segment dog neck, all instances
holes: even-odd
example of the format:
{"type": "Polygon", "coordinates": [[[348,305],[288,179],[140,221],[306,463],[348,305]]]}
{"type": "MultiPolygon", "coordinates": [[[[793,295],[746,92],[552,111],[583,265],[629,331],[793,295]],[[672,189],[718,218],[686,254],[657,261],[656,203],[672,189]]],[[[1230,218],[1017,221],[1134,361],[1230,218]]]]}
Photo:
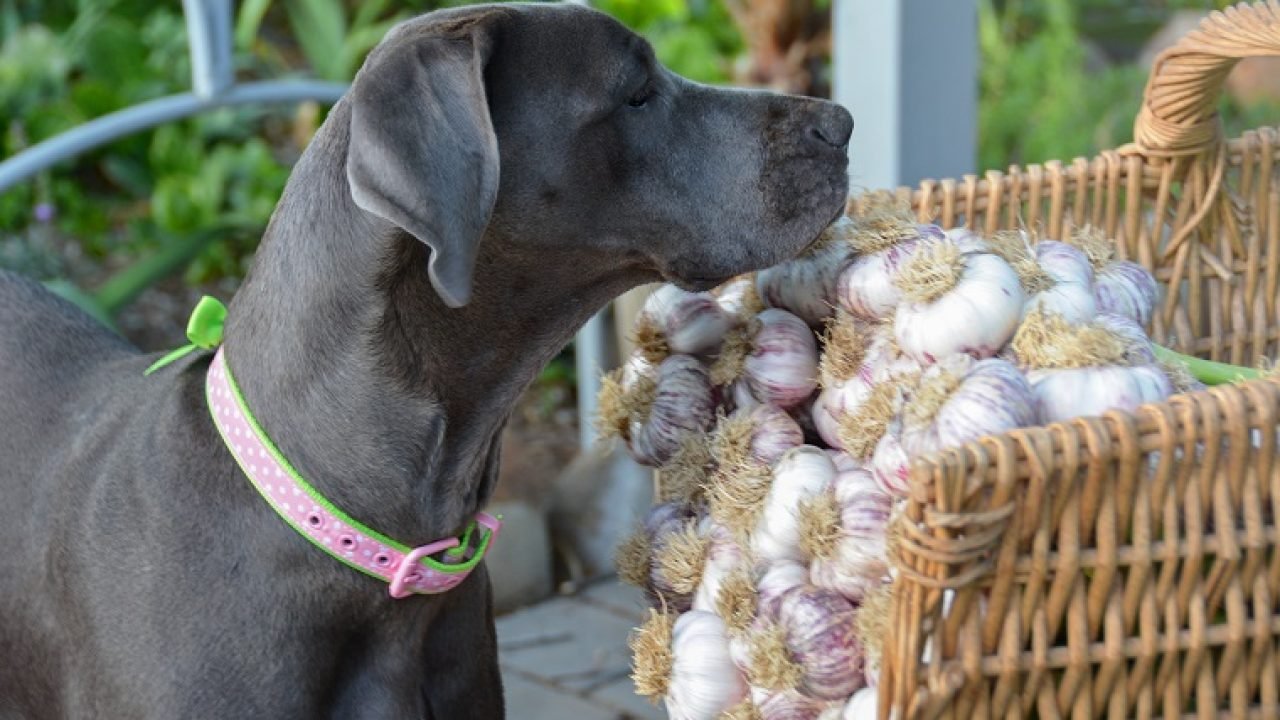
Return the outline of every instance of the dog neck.
{"type": "Polygon", "coordinates": [[[343,173],[348,109],[340,102],[297,165],[264,237],[251,271],[231,304],[225,337],[227,358],[251,410],[284,455],[320,492],[355,518],[407,545],[456,533],[491,494],[496,480],[501,431],[519,395],[589,317],[615,296],[644,280],[636,271],[613,267],[607,258],[583,257],[571,243],[559,243],[560,251],[534,247],[491,227],[481,242],[472,300],[462,308],[448,309],[431,286],[427,274],[428,249],[402,231],[356,208],[343,173]]]}

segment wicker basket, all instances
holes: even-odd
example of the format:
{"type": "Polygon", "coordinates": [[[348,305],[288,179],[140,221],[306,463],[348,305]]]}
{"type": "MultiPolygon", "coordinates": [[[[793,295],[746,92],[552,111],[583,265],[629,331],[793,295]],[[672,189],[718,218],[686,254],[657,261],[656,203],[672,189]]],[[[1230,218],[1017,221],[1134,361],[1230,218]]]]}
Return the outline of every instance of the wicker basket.
{"type": "MultiPolygon", "coordinates": [[[[1275,431],[1280,418],[1280,383],[1260,380],[1182,396],[1137,411],[1012,432],[916,461],[892,557],[898,573],[881,674],[880,718],[1105,717],[1280,718],[1280,470],[1275,431]],[[944,612],[943,592],[955,593],[944,612]]],[[[1275,164],[1280,147],[1277,128],[1263,128],[1225,142],[1215,109],[1225,77],[1239,58],[1280,53],[1280,3],[1273,0],[1216,13],[1157,59],[1130,145],[1065,165],[1057,161],[897,190],[923,220],[990,231],[1023,225],[1056,239],[1087,223],[1116,238],[1118,255],[1152,268],[1166,293],[1149,330],[1158,343],[1200,356],[1248,366],[1278,353],[1277,283],[1280,278],[1280,185],[1275,164]]],[[[854,198],[849,211],[857,215],[863,202],[854,198]]]]}

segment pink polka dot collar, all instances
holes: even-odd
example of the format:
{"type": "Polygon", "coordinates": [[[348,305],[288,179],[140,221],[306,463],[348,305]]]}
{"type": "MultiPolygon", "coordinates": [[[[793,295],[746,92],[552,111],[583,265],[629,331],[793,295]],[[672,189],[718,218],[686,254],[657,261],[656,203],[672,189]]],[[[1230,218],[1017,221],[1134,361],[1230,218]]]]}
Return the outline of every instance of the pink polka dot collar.
{"type": "Polygon", "coordinates": [[[206,396],[213,419],[227,447],[253,485],[289,525],[328,554],[359,571],[388,582],[391,597],[443,593],[459,585],[477,565],[500,530],[501,520],[482,512],[477,513],[460,538],[448,538],[414,548],[400,544],[356,522],[334,506],[299,475],[278,451],[252,417],[227,367],[222,348],[218,349],[206,375],[206,396]],[[442,552],[441,559],[431,557],[442,552]]]}

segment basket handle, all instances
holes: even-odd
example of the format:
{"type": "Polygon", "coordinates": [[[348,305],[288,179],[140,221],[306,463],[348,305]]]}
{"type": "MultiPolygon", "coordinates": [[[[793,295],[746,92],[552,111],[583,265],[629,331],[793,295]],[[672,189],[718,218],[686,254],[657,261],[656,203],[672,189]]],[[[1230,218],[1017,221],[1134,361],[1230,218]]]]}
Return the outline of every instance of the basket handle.
{"type": "Polygon", "coordinates": [[[1217,108],[1225,78],[1240,59],[1257,56],[1280,55],[1280,0],[1267,0],[1263,2],[1245,3],[1212,13],[1201,22],[1199,28],[1189,33],[1158,55],[1146,86],[1142,104],[1135,122],[1134,143],[1143,153],[1152,156],[1181,156],[1201,154],[1217,146],[1221,139],[1217,108]]]}

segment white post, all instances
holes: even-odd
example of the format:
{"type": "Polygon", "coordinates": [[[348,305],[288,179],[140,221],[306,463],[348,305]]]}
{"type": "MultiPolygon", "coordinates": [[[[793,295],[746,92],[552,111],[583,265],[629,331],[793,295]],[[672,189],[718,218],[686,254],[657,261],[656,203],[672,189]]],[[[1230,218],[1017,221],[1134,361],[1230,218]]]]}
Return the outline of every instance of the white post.
{"type": "Polygon", "coordinates": [[[833,98],[851,110],[856,122],[850,145],[850,177],[852,190],[887,189],[933,177],[953,177],[976,170],[978,69],[977,0],[833,0],[833,98]]]}

